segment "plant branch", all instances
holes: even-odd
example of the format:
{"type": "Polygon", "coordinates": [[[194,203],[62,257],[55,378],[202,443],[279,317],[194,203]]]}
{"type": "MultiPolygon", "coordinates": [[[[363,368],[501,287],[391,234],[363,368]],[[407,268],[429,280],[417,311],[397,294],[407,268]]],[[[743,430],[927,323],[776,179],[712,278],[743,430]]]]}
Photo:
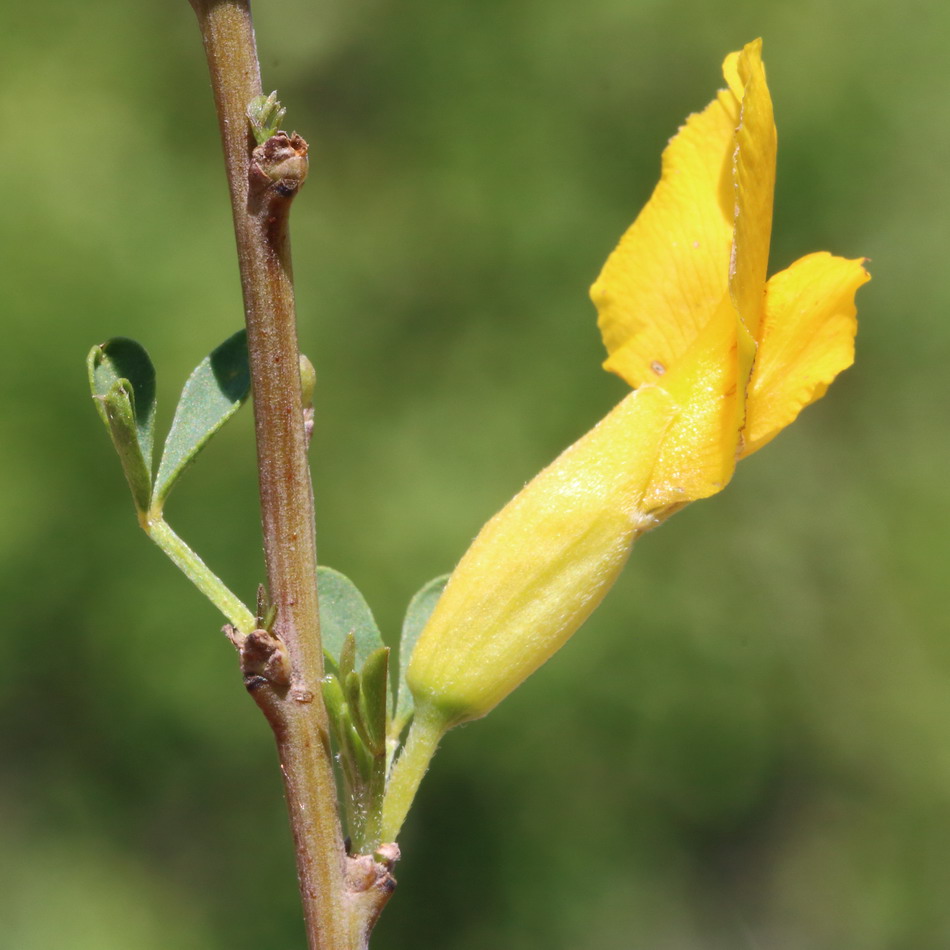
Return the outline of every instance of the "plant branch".
{"type": "Polygon", "coordinates": [[[279,133],[255,150],[245,109],[262,92],[249,0],[191,0],[202,32],[224,148],[244,300],[254,404],[265,559],[270,601],[277,611],[272,635],[285,645],[290,666],[289,687],[257,682],[253,694],[275,731],[296,850],[299,883],[310,950],[353,950],[354,918],[347,882],[348,865],[339,824],[326,712],[319,687],[323,672],[316,584],[316,555],[312,489],[307,461],[289,242],[287,224],[291,201],[306,173],[306,142],[279,133]]]}

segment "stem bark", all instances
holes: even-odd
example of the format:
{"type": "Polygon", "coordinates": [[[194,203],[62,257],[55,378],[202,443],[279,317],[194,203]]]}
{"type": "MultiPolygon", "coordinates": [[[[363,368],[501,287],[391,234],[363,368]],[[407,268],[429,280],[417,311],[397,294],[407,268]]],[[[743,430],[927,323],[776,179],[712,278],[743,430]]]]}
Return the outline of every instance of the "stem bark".
{"type": "Polygon", "coordinates": [[[252,692],[275,732],[295,845],[299,883],[310,950],[354,950],[354,918],[347,890],[347,862],[338,817],[327,718],[320,687],[323,671],[316,583],[316,554],[312,488],[307,462],[287,218],[293,194],[256,174],[252,159],[254,144],[246,114],[247,106],[262,90],[249,0],[190,0],[198,18],[208,62],[224,150],[244,300],[253,391],[263,533],[269,598],[277,610],[273,633],[285,645],[290,665],[290,686],[285,688],[255,679],[252,692]]]}

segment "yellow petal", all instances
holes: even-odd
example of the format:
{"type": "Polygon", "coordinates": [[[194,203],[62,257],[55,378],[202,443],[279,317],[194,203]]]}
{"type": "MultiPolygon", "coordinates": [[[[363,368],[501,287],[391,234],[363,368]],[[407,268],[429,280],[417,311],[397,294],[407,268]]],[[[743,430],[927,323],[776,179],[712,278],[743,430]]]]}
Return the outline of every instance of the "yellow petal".
{"type": "Polygon", "coordinates": [[[670,397],[658,387],[646,386],[628,395],[604,419],[537,476],[483,528],[457,566],[413,652],[406,678],[420,708],[436,714],[443,728],[484,715],[560,648],[603,598],[624,565],[634,538],[657,523],[643,508],[643,497],[675,412],[670,397]]]}
{"type": "Polygon", "coordinates": [[[659,385],[671,395],[678,409],[677,417],[666,436],[644,500],[645,508],[667,508],[711,495],[725,487],[734,471],[744,411],[744,388],[755,350],[754,342],[741,323],[730,296],[726,293],[713,316],[671,371],[663,376],[659,385]]]}
{"type": "Polygon", "coordinates": [[[658,379],[689,347],[718,308],[727,289],[735,201],[731,182],[734,135],[740,106],[732,91],[722,91],[702,113],[691,115],[663,153],[661,179],[646,206],[610,256],[590,292],[599,314],[598,321],[609,357],[604,366],[635,387],[658,379]]]}
{"type": "Polygon", "coordinates": [[[847,260],[821,251],[802,258],[769,280],[758,348],[748,390],[743,457],[757,450],[796,418],[801,409],[822,396],[835,376],[853,362],[855,333],[857,328],[854,298],[857,289],[870,278],[862,265],[864,260],[847,260]]]}
{"type": "Polygon", "coordinates": [[[776,153],[776,132],[771,101],[761,58],[761,39],[746,44],[742,51],[727,58],[723,68],[727,79],[741,101],[741,111],[735,135],[735,161],[733,175],[735,190],[735,227],[732,260],[730,270],[730,291],[741,319],[754,337],[758,339],[758,330],[762,315],[772,222],[776,153]]]}

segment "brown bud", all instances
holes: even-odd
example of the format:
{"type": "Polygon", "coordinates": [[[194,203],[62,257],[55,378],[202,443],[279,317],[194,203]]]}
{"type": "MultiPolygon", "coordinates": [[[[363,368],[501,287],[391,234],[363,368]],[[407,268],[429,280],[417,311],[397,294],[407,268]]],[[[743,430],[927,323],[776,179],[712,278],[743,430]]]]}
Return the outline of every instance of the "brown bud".
{"type": "Polygon", "coordinates": [[[256,179],[259,185],[265,186],[272,183],[278,192],[287,197],[295,194],[306,180],[309,164],[307,156],[309,147],[306,141],[296,133],[289,135],[284,132],[278,132],[253,150],[251,170],[252,180],[256,179]]]}

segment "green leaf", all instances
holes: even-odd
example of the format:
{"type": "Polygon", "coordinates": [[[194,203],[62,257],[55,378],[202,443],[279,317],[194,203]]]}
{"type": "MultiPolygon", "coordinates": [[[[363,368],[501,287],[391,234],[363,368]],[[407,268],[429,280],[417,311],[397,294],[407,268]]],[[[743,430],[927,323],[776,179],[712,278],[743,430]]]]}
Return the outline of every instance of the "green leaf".
{"type": "Polygon", "coordinates": [[[361,741],[366,742],[364,731],[361,727],[363,725],[360,718],[360,699],[361,679],[359,673],[354,670],[350,670],[343,679],[343,693],[354,725],[360,735],[361,741]]]}
{"type": "Polygon", "coordinates": [[[360,688],[360,714],[364,727],[366,742],[371,752],[376,756],[383,756],[386,751],[387,716],[390,706],[389,673],[389,660],[390,648],[384,646],[370,654],[362,668],[360,688]]]}
{"type": "Polygon", "coordinates": [[[450,575],[442,575],[428,582],[416,593],[410,602],[402,627],[399,655],[399,676],[395,717],[393,723],[393,732],[397,737],[413,715],[414,707],[413,697],[406,682],[406,672],[416,643],[448,581],[450,575]]]}
{"type": "Polygon", "coordinates": [[[372,760],[361,739],[354,724],[350,707],[347,701],[344,688],[335,675],[325,676],[322,682],[322,690],[334,739],[341,758],[340,763],[344,770],[347,784],[353,792],[359,786],[364,775],[368,776],[371,770],[372,760]]]}
{"type": "Polygon", "coordinates": [[[330,723],[336,725],[342,716],[346,702],[341,685],[336,676],[326,675],[322,682],[322,692],[330,723]]]}
{"type": "Polygon", "coordinates": [[[341,718],[341,754],[349,759],[355,780],[352,787],[352,791],[356,799],[365,801],[366,787],[372,774],[373,766],[373,757],[362,738],[354,721],[353,711],[348,704],[344,706],[341,718]]]}
{"type": "Polygon", "coordinates": [[[260,95],[251,100],[246,109],[246,114],[258,145],[262,145],[277,132],[286,114],[286,110],[277,99],[277,93],[275,89],[269,96],[260,95]]]}
{"type": "Polygon", "coordinates": [[[355,663],[361,668],[371,653],[384,645],[383,641],[369,606],[355,585],[344,575],[331,568],[320,566],[317,570],[317,580],[321,634],[324,652],[338,669],[347,634],[352,633],[355,640],[355,663]]]}
{"type": "Polygon", "coordinates": [[[237,411],[246,399],[250,390],[250,378],[245,330],[241,330],[212,351],[195,369],[185,383],[165,445],[155,485],[152,508],[160,513],[171,489],[183,471],[193,460],[210,439],[237,411]]]}
{"type": "MultiPolygon", "coordinates": [[[[354,673],[356,661],[356,640],[352,631],[346,634],[337,662],[337,665],[340,678],[344,685],[348,682],[351,673],[354,673]]],[[[357,686],[358,684],[358,673],[357,675],[357,686]]]]}
{"type": "Polygon", "coordinates": [[[90,387],[98,411],[104,423],[111,432],[112,427],[103,400],[119,380],[127,380],[131,391],[129,396],[134,422],[134,428],[141,455],[147,470],[151,472],[156,388],[154,367],[145,349],[137,342],[128,338],[116,337],[92,348],[87,358],[87,367],[90,387]]]}
{"type": "Polygon", "coordinates": [[[151,474],[142,453],[137,431],[132,389],[127,379],[119,379],[99,401],[130,488],[137,511],[142,515],[149,510],[151,491],[151,474]]]}

